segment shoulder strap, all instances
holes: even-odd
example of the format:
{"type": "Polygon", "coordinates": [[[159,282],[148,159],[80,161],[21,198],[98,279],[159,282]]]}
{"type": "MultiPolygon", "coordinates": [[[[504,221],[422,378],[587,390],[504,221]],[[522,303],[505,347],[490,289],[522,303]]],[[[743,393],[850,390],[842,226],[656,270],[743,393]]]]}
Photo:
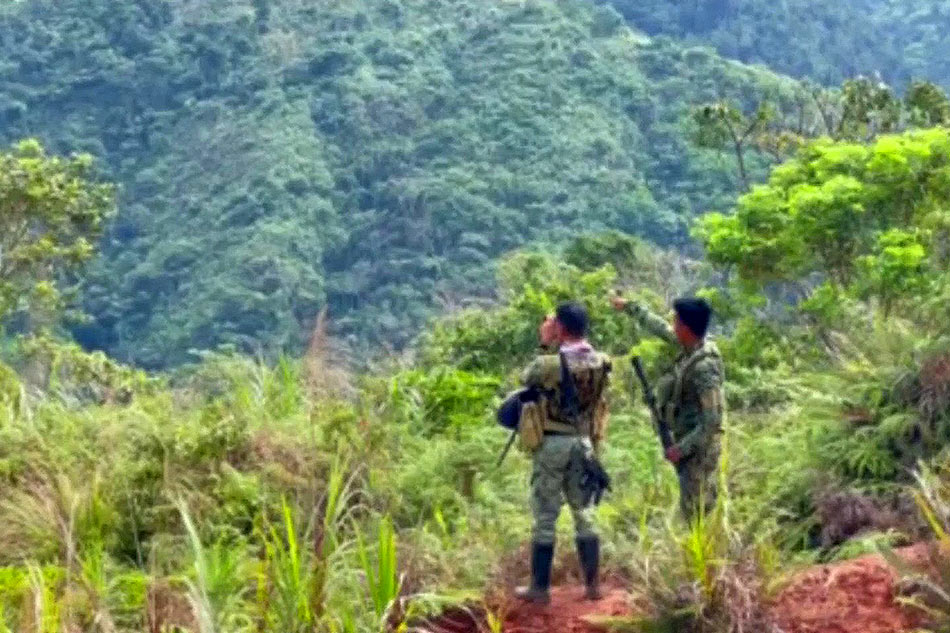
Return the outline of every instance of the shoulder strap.
{"type": "Polygon", "coordinates": [[[609,357],[605,355],[601,355],[601,374],[597,390],[597,399],[603,399],[605,390],[609,376],[612,370],[612,363],[609,357]]]}
{"type": "Polygon", "coordinates": [[[577,389],[574,379],[567,362],[565,353],[563,351],[559,353],[560,369],[560,391],[561,401],[558,403],[562,411],[567,417],[572,424],[577,425],[579,416],[579,406],[577,389]]]}
{"type": "MultiPolygon", "coordinates": [[[[679,401],[682,395],[683,386],[686,376],[693,367],[703,360],[710,358],[721,358],[718,348],[713,344],[707,342],[700,348],[691,355],[681,369],[676,372],[676,376],[672,400],[670,401],[672,406],[668,407],[668,417],[672,418],[676,405],[679,401]]],[[[671,418],[667,421],[672,422],[671,418]]]]}

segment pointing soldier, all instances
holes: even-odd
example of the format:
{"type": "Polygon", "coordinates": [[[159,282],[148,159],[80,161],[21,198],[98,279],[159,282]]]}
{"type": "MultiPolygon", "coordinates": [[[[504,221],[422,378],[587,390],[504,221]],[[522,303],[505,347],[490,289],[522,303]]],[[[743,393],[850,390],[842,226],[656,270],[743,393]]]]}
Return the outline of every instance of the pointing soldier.
{"type": "Polygon", "coordinates": [[[615,295],[611,300],[615,309],[630,314],[644,330],[680,348],[681,352],[670,369],[657,383],[658,414],[664,417],[673,434],[674,444],[665,451],[665,456],[676,468],[680,486],[680,506],[685,519],[691,520],[701,508],[705,512],[714,505],[716,494],[716,478],[721,450],[721,436],[724,413],[723,387],[725,375],[723,359],[715,344],[706,338],[712,314],[709,304],[704,299],[682,298],[674,302],[674,317],[672,325],[640,304],[615,295]]]}

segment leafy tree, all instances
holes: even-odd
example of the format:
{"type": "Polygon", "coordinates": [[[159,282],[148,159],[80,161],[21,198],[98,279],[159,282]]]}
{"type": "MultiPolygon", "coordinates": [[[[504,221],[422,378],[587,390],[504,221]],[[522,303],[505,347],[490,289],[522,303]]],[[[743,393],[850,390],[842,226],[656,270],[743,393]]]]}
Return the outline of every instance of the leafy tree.
{"type": "MultiPolygon", "coordinates": [[[[736,326],[725,349],[756,369],[772,367],[776,357],[809,367],[842,374],[846,385],[837,396],[844,405],[819,443],[831,449],[829,466],[850,478],[879,481],[898,477],[920,459],[944,450],[948,431],[946,399],[946,373],[932,368],[945,366],[949,328],[945,306],[950,289],[945,246],[950,190],[950,130],[938,128],[880,136],[871,142],[819,140],[807,144],[795,158],[773,169],[769,180],[738,199],[734,215],[708,214],[696,227],[710,260],[732,274],[732,285],[719,290],[717,300],[731,300],[736,326]]],[[[743,392],[756,374],[743,367],[734,373],[743,392]]]]}
{"type": "Polygon", "coordinates": [[[841,108],[837,134],[833,134],[833,138],[849,138],[869,141],[879,135],[898,131],[901,121],[901,103],[889,86],[879,81],[875,82],[865,78],[846,81],[842,89],[841,108]]]}
{"type": "Polygon", "coordinates": [[[47,155],[38,141],[22,141],[8,151],[0,153],[0,319],[8,319],[16,312],[36,317],[62,307],[64,279],[94,255],[104,221],[113,209],[113,188],[96,182],[92,174],[92,157],[85,155],[63,158],[47,155]]]}
{"type": "Polygon", "coordinates": [[[609,232],[579,236],[567,244],[561,253],[552,249],[548,252],[520,251],[501,261],[498,276],[498,302],[491,306],[475,306],[435,320],[431,329],[419,342],[423,364],[432,367],[450,365],[461,370],[502,374],[522,365],[538,351],[538,327],[545,316],[553,312],[558,303],[569,300],[579,301],[587,307],[591,318],[592,344],[611,353],[624,354],[639,337],[632,320],[615,312],[606,299],[622,284],[625,294],[635,294],[661,312],[667,310],[671,298],[694,288],[703,275],[681,256],[660,251],[631,236],[609,232]]]}
{"type": "Polygon", "coordinates": [[[903,100],[888,86],[863,77],[846,80],[840,89],[828,89],[802,83],[795,94],[784,102],[768,98],[758,103],[752,114],[745,114],[737,104],[722,100],[697,106],[693,112],[695,127],[694,142],[700,147],[733,153],[736,159],[742,192],[749,190],[749,178],[746,164],[750,153],[768,156],[777,163],[792,157],[808,140],[826,136],[835,140],[870,141],[882,134],[892,133],[915,127],[931,127],[950,123],[950,101],[942,89],[929,82],[919,81],[911,83],[903,100]]]}
{"type": "Polygon", "coordinates": [[[950,123],[950,100],[944,92],[937,86],[929,82],[921,81],[915,81],[910,85],[904,100],[905,106],[910,113],[912,123],[919,127],[933,127],[950,123]]]}
{"type": "Polygon", "coordinates": [[[747,191],[750,185],[745,155],[752,141],[763,133],[775,115],[767,103],[762,103],[753,114],[747,117],[736,107],[724,102],[703,105],[693,112],[697,128],[696,142],[699,147],[719,150],[728,148],[735,154],[742,190],[747,191]]]}
{"type": "Polygon", "coordinates": [[[927,280],[943,275],[941,240],[927,226],[944,226],[947,218],[946,205],[950,191],[945,184],[950,173],[950,131],[939,128],[880,137],[871,145],[823,140],[812,142],[796,158],[774,169],[768,183],[754,188],[738,200],[734,215],[708,214],[698,224],[697,232],[712,263],[733,268],[740,280],[764,287],[772,283],[793,284],[805,290],[799,299],[809,299],[812,307],[834,303],[841,292],[879,300],[888,312],[901,298],[915,298],[927,280]]]}
{"type": "Polygon", "coordinates": [[[893,304],[900,299],[919,295],[926,291],[930,281],[927,268],[927,250],[928,236],[919,231],[911,232],[896,228],[887,230],[879,235],[872,254],[863,256],[859,262],[863,282],[862,293],[879,297],[882,302],[885,316],[889,316],[893,304]]]}

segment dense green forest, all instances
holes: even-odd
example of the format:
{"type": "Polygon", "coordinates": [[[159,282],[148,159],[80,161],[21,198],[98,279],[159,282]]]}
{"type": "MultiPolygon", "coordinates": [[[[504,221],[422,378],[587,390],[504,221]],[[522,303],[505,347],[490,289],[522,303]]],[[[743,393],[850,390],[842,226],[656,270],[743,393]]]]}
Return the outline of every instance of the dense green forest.
{"type": "MultiPolygon", "coordinates": [[[[816,117],[813,90],[762,68],[745,67],[692,44],[710,44],[723,54],[828,84],[879,68],[901,91],[910,77],[944,81],[941,7],[877,1],[847,6],[812,3],[590,3],[582,0],[507,2],[431,2],[400,0],[304,5],[286,0],[223,2],[205,7],[181,0],[147,2],[30,0],[0,8],[0,40],[7,52],[0,67],[0,140],[9,143],[35,135],[54,153],[87,152],[97,158],[102,178],[119,184],[118,212],[102,241],[102,254],[83,280],[82,307],[92,318],[71,328],[82,344],[149,368],[166,367],[197,359],[194,351],[224,346],[250,353],[302,350],[319,312],[328,306],[333,330],[362,354],[405,345],[431,314],[489,297],[496,257],[528,242],[556,243],[576,233],[618,228],[666,245],[686,245],[690,219],[710,209],[725,209],[747,178],[738,179],[730,155],[691,143],[698,129],[691,110],[708,102],[729,102],[748,113],[768,101],[782,120],[810,124],[816,117]],[[662,33],[684,39],[650,38],[643,34],[662,33]],[[631,30],[613,7],[628,16],[631,30]]],[[[773,157],[759,143],[748,156],[751,178],[760,179],[773,157]]]]}
{"type": "MultiPolygon", "coordinates": [[[[850,6],[805,2],[590,2],[586,0],[21,0],[0,5],[0,596],[0,633],[398,633],[527,631],[504,590],[525,577],[530,466],[518,450],[496,462],[507,435],[493,423],[495,409],[538,349],[538,324],[561,300],[579,300],[591,313],[593,344],[613,357],[610,433],[601,458],[615,485],[597,511],[605,583],[624,596],[626,612],[600,624],[611,631],[724,633],[814,630],[776,621],[775,603],[801,569],[873,553],[895,565],[898,580],[871,583],[876,605],[905,610],[925,630],[950,631],[950,134],[950,101],[943,91],[947,3],[865,0],[850,6]],[[652,378],[669,365],[676,351],[645,334],[608,300],[617,290],[663,314],[684,293],[706,297],[715,308],[713,335],[727,366],[727,411],[717,506],[693,524],[678,516],[676,473],[665,460],[629,362],[639,355],[652,378]],[[933,542],[923,573],[899,559],[894,547],[933,542]]],[[[556,584],[572,588],[576,565],[569,547],[557,546],[556,584]]],[[[863,583],[846,579],[852,594],[836,617],[852,626],[863,583]]],[[[559,544],[572,542],[567,518],[558,525],[559,544]]]]}
{"type": "Polygon", "coordinates": [[[950,84],[950,75],[943,61],[950,53],[950,5],[943,0],[904,1],[900,0],[861,0],[845,3],[826,2],[819,0],[784,0],[773,2],[754,0],[704,0],[671,2],[666,0],[605,0],[626,17],[634,27],[652,35],[667,35],[681,41],[711,45],[724,57],[765,65],[777,71],[827,84],[836,84],[845,79],[859,75],[879,76],[890,83],[903,84],[912,79],[927,79],[946,85],[950,84]]]}
{"type": "Polygon", "coordinates": [[[84,305],[93,320],[75,331],[84,344],[151,368],[195,359],[188,351],[229,344],[243,351],[301,349],[319,310],[329,304],[334,330],[377,345],[405,344],[433,308],[445,309],[489,292],[494,258],[523,243],[612,228],[643,234],[665,244],[684,242],[689,218],[710,208],[724,208],[737,186],[731,162],[689,143],[690,106],[725,96],[750,106],[766,96],[790,101],[794,83],[767,72],[726,61],[707,50],[647,39],[627,29],[614,11],[582,2],[424,2],[420,0],[320,3],[310,6],[289,1],[225,2],[203,8],[184,2],[34,1],[7,6],[0,15],[0,40],[6,53],[0,73],[0,134],[7,142],[35,135],[58,154],[84,150],[99,158],[103,176],[120,184],[118,216],[105,237],[102,257],[85,280],[84,305]]]}

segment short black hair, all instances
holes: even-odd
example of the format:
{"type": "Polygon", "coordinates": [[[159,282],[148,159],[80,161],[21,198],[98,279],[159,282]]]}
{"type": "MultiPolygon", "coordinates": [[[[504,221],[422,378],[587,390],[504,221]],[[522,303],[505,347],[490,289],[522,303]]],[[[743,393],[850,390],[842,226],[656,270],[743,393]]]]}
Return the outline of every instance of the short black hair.
{"type": "Polygon", "coordinates": [[[586,308],[578,302],[565,302],[558,305],[555,314],[557,320],[570,335],[574,337],[582,337],[587,335],[589,320],[586,308]]]}
{"type": "Polygon", "coordinates": [[[712,316],[712,309],[708,302],[704,299],[692,297],[678,298],[674,303],[674,310],[681,322],[685,324],[697,337],[702,338],[706,335],[712,316]]]}

